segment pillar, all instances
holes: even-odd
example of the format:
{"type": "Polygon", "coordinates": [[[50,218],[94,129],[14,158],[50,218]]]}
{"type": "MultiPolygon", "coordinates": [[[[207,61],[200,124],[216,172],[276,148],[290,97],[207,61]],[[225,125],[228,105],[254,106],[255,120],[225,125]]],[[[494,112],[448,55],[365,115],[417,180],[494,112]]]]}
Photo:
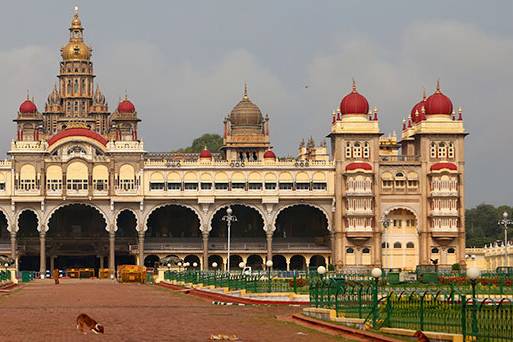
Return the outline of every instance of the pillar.
{"type": "Polygon", "coordinates": [[[46,232],[43,227],[41,227],[40,236],[40,275],[43,280],[46,270],[46,259],[45,240],[46,232]]]}
{"type": "Polygon", "coordinates": [[[55,256],[51,255],[50,258],[50,270],[52,273],[55,267],[55,256]]]}
{"type": "Polygon", "coordinates": [[[330,239],[331,255],[331,259],[330,264],[331,264],[335,265],[336,261],[336,252],[335,254],[336,244],[335,233],[334,231],[330,231],[330,239]]]}
{"type": "Polygon", "coordinates": [[[109,232],[109,268],[113,273],[115,270],[115,232],[112,228],[109,232]]]}
{"type": "Polygon", "coordinates": [[[11,231],[10,233],[11,251],[11,258],[15,260],[17,259],[16,247],[16,233],[15,231],[11,231]]]}
{"type": "Polygon", "coordinates": [[[381,245],[382,237],[382,233],[378,232],[377,232],[373,234],[373,248],[371,248],[372,253],[372,264],[376,267],[382,267],[383,262],[382,257],[381,245]]]}
{"type": "Polygon", "coordinates": [[[209,232],[207,231],[202,231],[203,252],[203,259],[201,264],[203,268],[203,270],[208,270],[209,266],[208,261],[208,244],[209,232]]]}
{"type": "Polygon", "coordinates": [[[104,256],[100,255],[99,258],[100,269],[103,269],[104,267],[104,256]]]}
{"type": "Polygon", "coordinates": [[[428,253],[427,253],[429,249],[428,246],[429,246],[428,237],[426,232],[421,232],[419,238],[419,248],[420,264],[423,265],[427,265],[431,263],[429,262],[428,261],[428,253]]]}
{"type": "Polygon", "coordinates": [[[266,232],[266,238],[267,254],[266,259],[272,261],[272,243],[273,231],[271,230],[267,231],[266,232]]]}
{"type": "Polygon", "coordinates": [[[144,264],[144,240],[145,232],[144,230],[140,230],[139,232],[138,230],[138,264],[139,266],[143,266],[144,264]]]}

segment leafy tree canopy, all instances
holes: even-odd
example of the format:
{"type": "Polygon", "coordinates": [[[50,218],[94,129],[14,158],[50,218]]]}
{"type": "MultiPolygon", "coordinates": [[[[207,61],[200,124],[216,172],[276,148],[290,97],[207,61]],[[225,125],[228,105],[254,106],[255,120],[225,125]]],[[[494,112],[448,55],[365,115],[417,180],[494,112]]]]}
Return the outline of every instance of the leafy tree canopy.
{"type": "Polygon", "coordinates": [[[218,152],[223,144],[223,139],[220,135],[216,134],[207,133],[193,140],[192,145],[188,147],[177,150],[176,152],[194,153],[198,153],[202,151],[206,147],[209,151],[214,152],[218,152]]]}
{"type": "MultiPolygon", "coordinates": [[[[466,209],[465,213],[466,243],[467,247],[482,247],[486,244],[489,244],[497,240],[503,241],[504,237],[504,226],[498,224],[498,221],[502,219],[503,212],[507,212],[509,214],[509,218],[512,218],[513,211],[513,207],[503,205],[496,207],[489,204],[481,204],[477,206],[478,207],[466,209]]],[[[511,238],[513,236],[513,230],[509,230],[511,238]]],[[[513,227],[509,226],[510,229],[513,227]]]]}

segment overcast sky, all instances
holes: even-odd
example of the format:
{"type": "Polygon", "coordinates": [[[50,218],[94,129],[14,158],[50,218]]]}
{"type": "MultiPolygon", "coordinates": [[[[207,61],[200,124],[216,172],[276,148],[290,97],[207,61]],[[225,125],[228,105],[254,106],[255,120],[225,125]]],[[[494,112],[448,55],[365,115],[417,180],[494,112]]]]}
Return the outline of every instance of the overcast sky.
{"type": "Polygon", "coordinates": [[[466,207],[484,202],[513,205],[513,104],[513,1],[341,1],[84,1],[5,1],[0,12],[0,100],[4,125],[0,125],[0,152],[5,153],[15,132],[13,120],[28,88],[40,110],[56,79],[60,47],[66,43],[74,4],[79,5],[87,43],[92,46],[96,77],[113,110],[126,88],[142,120],[141,131],[147,151],[167,151],[189,145],[193,138],[207,132],[222,133],[222,120],[240,99],[244,81],[248,82],[250,98],[271,118],[271,140],[276,152],[282,155],[295,154],[300,139],[312,135],[317,142],[329,132],[332,111],[350,89],[352,76],[356,79],[360,91],[379,112],[382,132],[400,131],[401,121],[420,98],[422,86],[432,93],[437,78],[441,79],[442,90],[451,98],[455,106],[462,105],[465,125],[470,134],[466,139],[466,207]]]}

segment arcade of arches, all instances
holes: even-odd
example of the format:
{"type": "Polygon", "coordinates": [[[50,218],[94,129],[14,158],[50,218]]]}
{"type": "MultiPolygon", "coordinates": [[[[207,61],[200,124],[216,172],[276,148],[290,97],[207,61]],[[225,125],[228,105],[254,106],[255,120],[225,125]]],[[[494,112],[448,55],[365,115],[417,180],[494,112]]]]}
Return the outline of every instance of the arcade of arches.
{"type": "MultiPolygon", "coordinates": [[[[46,226],[35,209],[23,209],[18,216],[18,230],[15,235],[19,269],[39,271],[56,268],[63,269],[74,267],[114,268],[118,265],[140,263],[152,268],[164,257],[172,255],[203,268],[211,268],[215,261],[219,270],[227,267],[227,222],[223,219],[229,205],[237,219],[231,223],[231,253],[230,264],[232,269],[237,269],[241,262],[255,269],[264,269],[266,260],[272,259],[274,268],[280,270],[299,270],[329,264],[332,258],[329,224],[324,212],[314,206],[297,204],[282,208],[274,217],[274,222],[267,221],[260,208],[239,204],[228,204],[218,207],[209,215],[210,219],[203,219],[196,208],[178,204],[163,204],[150,211],[145,222],[146,230],[140,229],[142,220],[133,209],[120,209],[112,220],[117,229],[112,229],[101,210],[92,205],[76,203],[58,207],[48,215],[46,226]],[[201,225],[208,221],[210,230],[201,225]],[[273,225],[275,229],[267,229],[273,225]]],[[[8,223],[5,215],[0,214],[0,244],[8,246],[13,236],[7,229],[8,223]]]]}

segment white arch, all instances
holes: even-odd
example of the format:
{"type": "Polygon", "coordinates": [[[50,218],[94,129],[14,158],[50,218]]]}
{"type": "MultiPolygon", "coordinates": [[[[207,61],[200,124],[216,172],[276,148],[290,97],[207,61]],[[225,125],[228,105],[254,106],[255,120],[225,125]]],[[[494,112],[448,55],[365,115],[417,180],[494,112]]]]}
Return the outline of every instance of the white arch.
{"type": "MultiPolygon", "coordinates": [[[[41,229],[41,219],[39,213],[33,208],[24,208],[17,214],[15,222],[16,222],[15,230],[13,230],[17,233],[19,230],[19,219],[22,213],[26,211],[31,211],[36,215],[37,221],[37,229],[40,233],[41,229]]],[[[45,232],[47,230],[46,228],[45,232]]]]}
{"type": "MultiPolygon", "coordinates": [[[[56,207],[49,212],[46,217],[45,223],[46,231],[50,230],[49,229],[49,223],[54,213],[63,208],[74,205],[81,205],[90,207],[96,210],[103,218],[105,222],[105,228],[109,233],[110,231],[109,229],[110,223],[106,214],[99,208],[95,205],[94,204],[79,202],[75,202],[77,203],[68,203],[62,204],[56,207]]],[[[116,225],[114,225],[114,231],[118,230],[117,229],[116,225]]]]}
{"type": "Polygon", "coordinates": [[[126,207],[118,210],[118,211],[114,218],[114,224],[116,227],[116,232],[117,230],[117,220],[120,214],[124,211],[128,211],[132,212],[135,218],[136,222],[136,231],[139,231],[139,218],[135,210],[131,208],[126,207]]]}
{"type": "Polygon", "coordinates": [[[163,203],[165,204],[160,204],[155,206],[149,211],[144,220],[144,231],[145,233],[148,229],[148,222],[149,218],[154,211],[163,207],[170,206],[177,206],[189,209],[196,215],[199,221],[200,225],[199,228],[201,232],[203,225],[203,220],[199,212],[193,207],[189,205],[180,203],[163,203]]]}
{"type": "Polygon", "coordinates": [[[412,208],[407,206],[401,205],[397,205],[389,208],[383,212],[383,219],[389,215],[390,213],[391,212],[397,209],[401,209],[406,210],[410,212],[415,216],[415,220],[416,224],[415,227],[418,233],[419,233],[419,227],[420,221],[417,212],[412,208]]]}
{"type": "Polygon", "coordinates": [[[323,208],[315,204],[304,202],[300,202],[296,203],[290,204],[280,207],[276,212],[274,215],[272,222],[272,226],[273,232],[276,228],[276,222],[280,213],[286,209],[290,208],[291,207],[303,205],[311,207],[320,210],[324,215],[327,221],[327,230],[331,232],[332,230],[331,220],[330,216],[327,211],[323,208]]]}
{"type": "Polygon", "coordinates": [[[209,218],[208,223],[209,223],[207,228],[209,233],[212,229],[212,221],[216,213],[222,209],[233,205],[237,205],[247,207],[253,209],[257,211],[261,217],[263,221],[263,228],[264,232],[266,232],[266,228],[268,224],[266,219],[266,215],[263,213],[261,209],[254,205],[245,203],[237,202],[232,202],[228,203],[222,204],[216,207],[212,212],[209,218]]]}

